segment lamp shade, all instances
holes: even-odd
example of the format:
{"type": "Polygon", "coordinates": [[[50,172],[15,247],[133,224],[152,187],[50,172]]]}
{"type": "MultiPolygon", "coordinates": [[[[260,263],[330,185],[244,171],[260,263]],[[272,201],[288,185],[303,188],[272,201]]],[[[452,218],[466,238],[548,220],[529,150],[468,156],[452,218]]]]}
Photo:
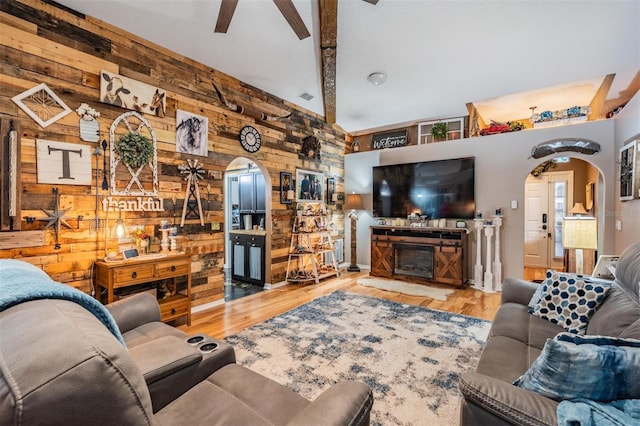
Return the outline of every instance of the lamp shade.
{"type": "Polygon", "coordinates": [[[583,205],[583,203],[578,202],[576,203],[575,203],[571,211],[572,214],[576,215],[586,215],[587,213],[583,205]]]}
{"type": "Polygon", "coordinates": [[[363,210],[364,208],[362,198],[360,194],[347,194],[346,203],[345,201],[344,209],[347,210],[363,210]]]}
{"type": "Polygon", "coordinates": [[[565,249],[597,249],[597,220],[593,217],[565,217],[563,221],[562,234],[562,244],[565,249]]]}

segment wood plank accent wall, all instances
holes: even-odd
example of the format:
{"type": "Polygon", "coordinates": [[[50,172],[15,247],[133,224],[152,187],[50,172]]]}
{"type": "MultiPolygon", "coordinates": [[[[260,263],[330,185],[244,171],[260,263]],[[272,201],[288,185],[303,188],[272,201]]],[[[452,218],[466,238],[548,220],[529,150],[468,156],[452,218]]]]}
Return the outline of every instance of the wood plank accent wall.
{"type": "MultiPolygon", "coordinates": [[[[26,217],[45,218],[43,211],[53,210],[52,184],[37,184],[36,165],[36,138],[89,145],[93,153],[96,144],[79,140],[79,116],[74,112],[43,129],[10,99],[44,81],[73,111],[84,101],[100,113],[100,140],[107,139],[111,123],[126,110],[99,102],[100,71],[105,70],[156,86],[167,91],[166,118],[145,115],[158,136],[159,197],[164,199],[165,212],[127,212],[123,214],[127,224],[144,226],[146,231],[154,235],[152,250],[159,251],[159,233],[157,229],[161,219],[173,220],[172,196],[177,198],[176,209],[179,223],[185,190],[183,177],[176,168],[190,157],[203,161],[207,175],[201,184],[203,207],[206,207],[206,185],[211,185],[211,221],[224,222],[224,173],[230,162],[239,157],[248,158],[268,171],[267,181],[271,187],[271,255],[266,264],[268,282],[275,283],[284,280],[291,227],[295,204],[279,204],[279,171],[288,171],[295,175],[296,168],[318,171],[337,179],[337,193],[343,192],[345,140],[349,137],[339,127],[328,125],[323,118],[231,77],[96,19],[62,7],[53,2],[33,0],[10,0],[0,2],[0,113],[19,124],[21,147],[21,208],[20,229],[26,231],[42,230],[47,222],[37,221],[28,224],[26,217]],[[177,153],[175,147],[176,109],[207,116],[209,120],[208,158],[177,153]],[[259,121],[228,110],[215,94],[211,82],[213,78],[229,99],[277,115],[292,112],[291,118],[283,121],[259,121]],[[238,140],[240,129],[247,124],[256,127],[262,135],[263,146],[256,154],[250,154],[243,150],[238,140]],[[322,142],[322,160],[309,159],[299,154],[303,137],[314,135],[322,142]]],[[[89,292],[94,261],[106,253],[104,230],[95,231],[96,190],[100,201],[111,193],[96,188],[96,183],[90,186],[57,185],[60,195],[60,210],[68,210],[64,217],[71,229],[61,227],[60,247],[56,249],[53,228],[45,230],[45,244],[37,247],[0,249],[0,258],[19,258],[39,266],[56,280],[89,292]]],[[[191,255],[193,275],[193,304],[198,305],[223,298],[224,231],[212,231],[210,226],[202,227],[198,220],[189,220],[179,231],[179,247],[191,255]]],[[[333,206],[337,238],[344,235],[344,219],[340,205],[333,206]]],[[[92,174],[96,176],[96,158],[92,158],[92,174]]],[[[108,222],[112,225],[117,216],[112,212],[108,222]]],[[[101,174],[101,157],[97,167],[101,174]]]]}

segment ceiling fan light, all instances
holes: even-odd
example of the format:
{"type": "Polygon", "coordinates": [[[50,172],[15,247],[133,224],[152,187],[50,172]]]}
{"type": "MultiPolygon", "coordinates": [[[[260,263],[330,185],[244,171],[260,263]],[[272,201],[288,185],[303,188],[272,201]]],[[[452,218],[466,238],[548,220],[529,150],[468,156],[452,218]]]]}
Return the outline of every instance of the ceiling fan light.
{"type": "Polygon", "coordinates": [[[386,80],[387,79],[387,75],[385,72],[381,71],[371,72],[367,77],[367,80],[374,85],[379,85],[383,84],[386,80]]]}

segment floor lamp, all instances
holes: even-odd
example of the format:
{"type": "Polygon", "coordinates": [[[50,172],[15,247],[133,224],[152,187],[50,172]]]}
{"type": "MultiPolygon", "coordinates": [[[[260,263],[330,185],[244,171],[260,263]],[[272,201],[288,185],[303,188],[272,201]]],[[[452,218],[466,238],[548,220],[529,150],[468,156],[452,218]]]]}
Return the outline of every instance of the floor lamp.
{"type": "Polygon", "coordinates": [[[562,244],[565,249],[576,249],[576,273],[580,275],[584,273],[584,262],[583,249],[597,249],[597,221],[595,217],[575,216],[577,217],[565,217],[563,221],[562,236],[562,244]]]}
{"type": "Polygon", "coordinates": [[[363,210],[364,208],[362,198],[360,194],[354,194],[347,194],[346,201],[344,207],[344,211],[350,210],[348,217],[350,218],[351,222],[351,262],[347,269],[350,272],[359,272],[360,270],[357,264],[357,232],[356,222],[358,219],[356,210],[363,210]]]}

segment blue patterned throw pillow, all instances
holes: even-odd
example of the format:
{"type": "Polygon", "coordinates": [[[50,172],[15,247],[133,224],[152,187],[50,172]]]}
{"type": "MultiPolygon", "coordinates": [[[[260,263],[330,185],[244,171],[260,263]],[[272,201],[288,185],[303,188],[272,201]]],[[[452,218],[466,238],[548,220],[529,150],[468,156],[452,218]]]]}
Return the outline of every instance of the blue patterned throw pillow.
{"type": "Polygon", "coordinates": [[[584,334],[590,318],[605,298],[610,287],[610,282],[594,282],[585,277],[553,271],[548,271],[548,277],[543,284],[542,293],[540,299],[533,309],[532,315],[545,319],[559,325],[571,333],[584,334]]]}
{"type": "Polygon", "coordinates": [[[569,333],[560,333],[553,339],[548,339],[541,353],[528,370],[514,382],[515,385],[553,399],[560,400],[582,398],[600,402],[608,402],[616,400],[640,398],[640,340],[615,338],[604,336],[580,336],[569,333]]]}

